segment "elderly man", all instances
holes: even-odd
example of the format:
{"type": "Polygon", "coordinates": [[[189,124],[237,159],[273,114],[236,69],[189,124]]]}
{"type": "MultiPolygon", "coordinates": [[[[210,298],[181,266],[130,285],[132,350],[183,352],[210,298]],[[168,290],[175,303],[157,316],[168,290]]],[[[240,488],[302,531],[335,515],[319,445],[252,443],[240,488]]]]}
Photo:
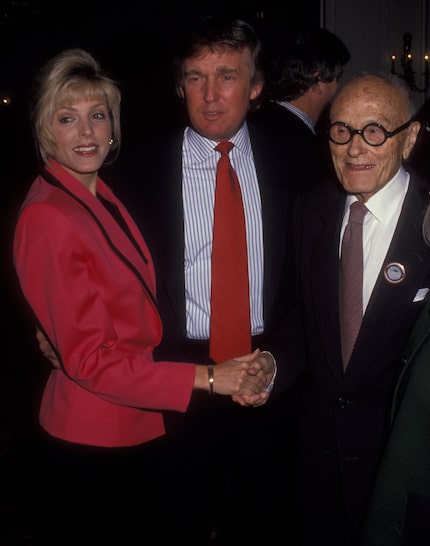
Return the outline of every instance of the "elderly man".
{"type": "Polygon", "coordinates": [[[358,76],[345,85],[335,96],[330,111],[329,144],[338,183],[322,184],[306,196],[300,211],[298,245],[301,305],[291,318],[290,334],[296,333],[290,364],[300,360],[301,351],[306,349],[307,368],[300,426],[299,478],[303,539],[305,545],[355,546],[358,542],[363,513],[385,432],[387,411],[398,357],[409,331],[425,303],[430,285],[430,252],[421,235],[422,215],[428,202],[428,190],[419,178],[405,170],[403,162],[413,150],[420,124],[412,120],[414,109],[403,83],[395,78],[369,74],[358,76]],[[353,266],[354,273],[362,272],[362,279],[352,281],[347,277],[346,250],[341,243],[348,222],[347,235],[356,226],[359,231],[359,246],[353,249],[353,257],[362,256],[358,264],[353,266]],[[359,307],[357,332],[353,331],[354,317],[343,309],[357,301],[359,307]],[[350,205],[363,211],[361,219],[350,218],[350,205]],[[301,350],[296,342],[301,338],[303,342],[301,350]],[[349,302],[355,291],[358,299],[349,302]]]}

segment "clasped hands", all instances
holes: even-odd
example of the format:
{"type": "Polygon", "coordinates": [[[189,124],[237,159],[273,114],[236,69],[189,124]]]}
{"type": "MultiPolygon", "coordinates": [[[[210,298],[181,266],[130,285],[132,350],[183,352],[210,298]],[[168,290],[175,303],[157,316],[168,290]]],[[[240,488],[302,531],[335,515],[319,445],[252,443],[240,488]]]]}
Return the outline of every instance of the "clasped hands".
{"type": "Polygon", "coordinates": [[[276,370],[276,366],[273,356],[268,352],[257,349],[253,353],[232,359],[214,366],[214,375],[215,391],[224,394],[228,394],[228,389],[224,393],[219,384],[223,381],[231,380],[231,376],[239,374],[239,378],[236,384],[236,391],[230,394],[233,401],[243,406],[251,406],[256,407],[265,404],[270,396],[270,392],[266,390],[271,382],[276,370]]]}
{"type": "MultiPolygon", "coordinates": [[[[215,385],[214,392],[221,394],[230,394],[233,401],[243,406],[251,406],[255,407],[260,406],[266,403],[269,397],[270,393],[265,390],[270,383],[276,370],[275,361],[271,354],[257,349],[249,354],[229,360],[214,366],[215,372],[214,377],[215,385]]],[[[40,329],[36,327],[36,338],[39,344],[39,348],[43,354],[50,362],[54,368],[60,368],[60,363],[57,354],[46,337],[40,329]]]]}

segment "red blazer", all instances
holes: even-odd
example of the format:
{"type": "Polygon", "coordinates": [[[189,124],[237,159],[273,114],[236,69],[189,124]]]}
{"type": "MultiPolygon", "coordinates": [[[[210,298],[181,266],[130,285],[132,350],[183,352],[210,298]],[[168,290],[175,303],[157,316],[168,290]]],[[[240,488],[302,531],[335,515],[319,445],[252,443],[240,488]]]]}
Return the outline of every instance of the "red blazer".
{"type": "Polygon", "coordinates": [[[127,446],[145,442],[164,434],[163,410],[186,411],[191,396],[196,368],[189,363],[153,362],[153,349],[161,342],[162,326],[155,299],[156,283],[152,260],[145,242],[130,215],[106,184],[99,177],[97,185],[98,194],[117,206],[132,236],[127,235],[102,202],[57,163],[53,162],[47,168],[48,174],[40,176],[34,181],[19,212],[14,238],[14,262],[22,290],[40,325],[59,354],[63,368],[52,370],[44,390],[40,411],[40,425],[52,435],[72,442],[101,446],[127,446]]]}

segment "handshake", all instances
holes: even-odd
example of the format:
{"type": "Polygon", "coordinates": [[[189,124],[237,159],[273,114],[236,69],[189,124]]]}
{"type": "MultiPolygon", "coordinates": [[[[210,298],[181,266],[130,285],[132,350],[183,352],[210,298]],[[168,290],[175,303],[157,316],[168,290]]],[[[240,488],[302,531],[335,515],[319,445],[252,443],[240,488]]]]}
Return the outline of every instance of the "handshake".
{"type": "MultiPolygon", "coordinates": [[[[269,397],[272,384],[276,374],[276,363],[274,357],[267,351],[254,350],[252,353],[224,361],[214,366],[196,365],[196,371],[194,383],[194,389],[205,390],[212,394],[230,395],[233,401],[240,405],[257,407],[266,403],[269,397]]],[[[43,332],[37,327],[36,336],[40,350],[50,363],[54,369],[64,369],[64,364],[43,332]]]]}
{"type": "MultiPolygon", "coordinates": [[[[225,361],[214,366],[207,367],[208,374],[205,379],[209,384],[209,393],[215,392],[219,394],[230,394],[233,400],[237,403],[243,406],[260,406],[267,402],[276,372],[276,365],[274,357],[267,351],[261,351],[258,349],[252,353],[225,361]]],[[[204,388],[204,386],[194,384],[198,388],[204,388]]],[[[197,370],[196,377],[200,374],[197,370]]]]}

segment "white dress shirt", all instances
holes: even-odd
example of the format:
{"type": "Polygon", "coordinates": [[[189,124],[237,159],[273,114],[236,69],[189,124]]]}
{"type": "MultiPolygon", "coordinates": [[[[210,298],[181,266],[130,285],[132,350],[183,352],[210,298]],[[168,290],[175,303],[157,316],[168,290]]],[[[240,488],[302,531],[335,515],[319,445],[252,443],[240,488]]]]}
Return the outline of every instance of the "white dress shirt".
{"type": "MultiPolygon", "coordinates": [[[[216,169],[220,154],[214,149],[217,143],[201,136],[190,128],[185,128],[182,152],[182,174],[185,241],[185,282],[187,337],[194,339],[208,339],[210,330],[210,302],[212,238],[216,169]]],[[[253,336],[262,333],[264,328],[263,315],[263,243],[261,201],[256,171],[247,127],[245,124],[231,140],[235,145],[229,156],[240,182],[244,207],[247,236],[249,278],[250,286],[251,329],[253,336]]]]}
{"type": "MultiPolygon", "coordinates": [[[[408,189],[410,176],[402,166],[392,180],[368,200],[365,204],[369,211],[364,218],[363,231],[363,315],[367,307],[369,300],[389,247],[399,218],[404,200],[408,189]]],[[[349,208],[352,202],[358,200],[354,195],[349,195],[346,200],[340,242],[342,241],[343,233],[349,218],[349,208]]]]}

